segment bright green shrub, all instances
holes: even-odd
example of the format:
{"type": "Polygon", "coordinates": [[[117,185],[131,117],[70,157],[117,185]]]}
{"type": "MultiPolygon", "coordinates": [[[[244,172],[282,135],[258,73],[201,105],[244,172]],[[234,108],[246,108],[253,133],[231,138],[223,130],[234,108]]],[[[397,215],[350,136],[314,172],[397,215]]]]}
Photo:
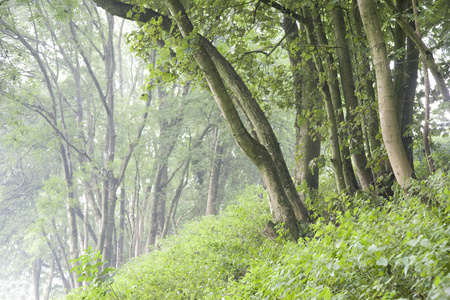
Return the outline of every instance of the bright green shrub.
{"type": "Polygon", "coordinates": [[[381,208],[366,199],[364,194],[353,198],[341,197],[334,207],[330,198],[323,207],[334,209],[308,228],[312,231],[297,244],[280,240],[274,244],[260,233],[270,218],[266,199],[262,198],[263,190],[253,187],[247,189],[242,196],[219,217],[201,218],[186,225],[179,235],[162,241],[159,249],[128,263],[115,277],[115,282],[109,289],[105,286],[77,295],[70,299],[163,299],[327,299],[450,299],[450,294],[450,176],[440,172],[424,181],[413,182],[408,199],[404,199],[400,190],[381,208]],[[95,298],[102,294],[104,298],[95,298]]]}
{"type": "MultiPolygon", "coordinates": [[[[115,281],[112,287],[120,299],[200,299],[210,297],[214,299],[220,299],[221,291],[228,285],[229,281],[236,281],[245,275],[250,260],[258,256],[258,246],[268,241],[261,233],[270,217],[267,201],[264,190],[260,187],[248,187],[236,201],[236,205],[229,205],[224,213],[217,217],[204,217],[185,225],[178,236],[174,236],[162,241],[157,250],[127,263],[114,277],[115,281]]],[[[115,299],[113,294],[103,299],[115,299]]],[[[89,296],[84,299],[95,299],[89,296]]]]}
{"type": "MultiPolygon", "coordinates": [[[[312,227],[316,235],[311,239],[307,238],[297,244],[274,245],[270,248],[279,248],[275,257],[268,255],[269,259],[254,261],[250,267],[247,274],[241,281],[230,286],[230,296],[224,299],[419,299],[450,299],[450,230],[448,212],[450,177],[439,174],[428,180],[425,184],[430,187],[438,187],[431,196],[441,205],[432,209],[423,204],[421,193],[406,200],[401,200],[399,196],[381,210],[375,209],[363,200],[353,199],[346,212],[342,214],[338,212],[336,224],[321,219],[312,227]]],[[[413,190],[419,188],[425,183],[419,182],[414,185],[413,190]]],[[[265,251],[276,252],[269,248],[265,251]]]]}

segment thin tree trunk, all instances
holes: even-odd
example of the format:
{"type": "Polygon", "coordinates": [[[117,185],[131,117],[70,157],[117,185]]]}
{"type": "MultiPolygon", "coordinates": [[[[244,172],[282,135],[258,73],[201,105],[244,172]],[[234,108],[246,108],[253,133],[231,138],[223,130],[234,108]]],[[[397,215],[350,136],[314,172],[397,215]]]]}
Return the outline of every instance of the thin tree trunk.
{"type": "Polygon", "coordinates": [[[173,220],[176,213],[177,208],[182,192],[184,188],[187,184],[188,183],[188,179],[186,177],[187,172],[189,168],[189,160],[185,161],[185,166],[181,175],[180,181],[177,188],[175,192],[175,195],[172,200],[170,204],[169,209],[166,216],[161,236],[162,240],[167,235],[169,228],[171,220],[173,220]]]}
{"type": "MultiPolygon", "coordinates": [[[[425,115],[423,131],[423,137],[424,151],[430,173],[431,174],[435,172],[434,162],[431,156],[430,145],[429,129],[430,109],[430,85],[427,65],[426,58],[422,56],[422,63],[424,79],[425,93],[425,115]]],[[[416,0],[412,0],[413,10],[415,19],[415,23],[416,33],[420,39],[421,36],[419,27],[417,6],[416,0]]]]}
{"type": "MultiPolygon", "coordinates": [[[[334,66],[335,62],[331,53],[327,53],[324,60],[326,68],[326,76],[333,105],[333,108],[335,112],[337,125],[344,122],[343,110],[340,91],[338,81],[337,71],[336,71],[334,66]]],[[[343,135],[338,135],[339,141],[342,164],[342,168],[348,194],[352,194],[359,189],[351,161],[348,141],[344,141],[343,135]]],[[[314,32],[316,33],[320,48],[323,47],[324,49],[328,48],[328,41],[323,26],[320,14],[314,19],[314,32]]],[[[317,7],[316,11],[320,11],[317,7]]]]}
{"type": "Polygon", "coordinates": [[[58,273],[59,273],[61,280],[63,284],[64,290],[66,294],[71,290],[71,285],[69,281],[66,278],[63,271],[60,260],[57,254],[45,232],[42,232],[43,235],[45,240],[46,244],[51,252],[54,263],[56,263],[58,273]]]}
{"type": "MultiPolygon", "coordinates": [[[[337,188],[339,192],[343,192],[346,188],[346,182],[345,182],[341,155],[337,121],[328,83],[323,78],[324,71],[322,62],[319,56],[313,51],[314,65],[308,61],[310,70],[315,70],[315,73],[319,74],[319,82],[323,79],[323,83],[319,86],[322,92],[329,124],[329,131],[332,156],[331,160],[335,177],[337,188]]],[[[309,22],[305,27],[306,32],[309,43],[317,47],[318,43],[315,37],[312,19],[309,12],[305,11],[304,14],[309,22]]]]}
{"type": "Polygon", "coordinates": [[[32,267],[33,271],[33,280],[34,292],[34,296],[35,300],[39,300],[40,298],[40,291],[39,293],[40,287],[40,280],[42,265],[42,261],[40,258],[33,261],[32,267]]]}
{"type": "Polygon", "coordinates": [[[50,295],[52,288],[53,275],[54,271],[55,259],[52,257],[50,260],[50,267],[48,273],[48,279],[45,291],[44,292],[44,300],[48,300],[50,299],[50,295]]]}
{"type": "Polygon", "coordinates": [[[119,234],[117,250],[117,261],[116,268],[120,268],[123,264],[124,239],[125,227],[125,193],[126,189],[123,185],[120,189],[120,198],[119,219],[119,234]]]}
{"type": "Polygon", "coordinates": [[[206,210],[206,215],[217,215],[216,206],[218,191],[219,176],[222,163],[222,158],[223,148],[219,139],[220,130],[217,127],[213,132],[213,156],[211,162],[209,178],[209,184],[207,197],[206,210]]]}
{"type": "Polygon", "coordinates": [[[374,180],[371,171],[367,166],[367,158],[365,152],[363,135],[362,134],[362,128],[357,118],[358,101],[355,94],[355,86],[353,80],[353,70],[350,53],[350,44],[346,37],[347,32],[345,23],[344,14],[342,8],[335,6],[332,11],[332,17],[334,32],[335,33],[341,83],[346,105],[346,118],[349,128],[349,144],[352,154],[352,158],[362,189],[368,191],[374,180]]]}

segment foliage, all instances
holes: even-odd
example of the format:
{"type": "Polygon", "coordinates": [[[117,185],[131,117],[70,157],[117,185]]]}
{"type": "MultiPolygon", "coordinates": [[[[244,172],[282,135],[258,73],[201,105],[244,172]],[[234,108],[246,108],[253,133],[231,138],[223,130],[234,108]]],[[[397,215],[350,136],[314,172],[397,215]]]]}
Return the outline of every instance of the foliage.
{"type": "MultiPolygon", "coordinates": [[[[75,265],[70,271],[79,274],[78,281],[84,281],[91,285],[90,295],[91,299],[103,299],[107,295],[116,299],[118,298],[111,286],[112,282],[112,278],[109,274],[113,273],[115,269],[110,267],[104,268],[103,267],[107,262],[106,260],[102,261],[102,256],[99,251],[94,252],[90,246],[89,248],[84,250],[85,254],[76,259],[70,261],[75,265]]],[[[83,288],[80,288],[80,293],[84,292],[83,288]]],[[[68,297],[70,300],[71,296],[68,297]]]]}
{"type": "MultiPolygon", "coordinates": [[[[278,251],[266,249],[267,254],[278,253],[275,257],[261,261],[256,261],[250,267],[246,277],[240,282],[235,284],[231,294],[238,295],[226,299],[304,299],[414,299],[418,298],[445,299],[450,295],[450,266],[448,262],[450,230],[448,221],[450,176],[441,174],[430,178],[428,185],[433,187],[441,206],[431,209],[426,206],[417,195],[404,200],[399,194],[381,209],[371,208],[364,199],[358,198],[346,202],[347,210],[343,213],[338,212],[336,223],[326,222],[321,218],[313,225],[314,239],[306,238],[297,245],[289,244],[282,247],[273,245],[278,251]]],[[[418,189],[422,184],[418,182],[413,185],[418,189]]]]}
{"type": "MultiPolygon", "coordinates": [[[[340,199],[345,209],[328,213],[336,216],[333,222],[321,218],[311,227],[312,235],[300,240],[298,244],[286,242],[273,243],[261,236],[260,230],[269,217],[261,195],[262,191],[254,187],[249,188],[237,200],[239,204],[228,207],[223,215],[216,218],[206,217],[187,224],[180,235],[161,242],[159,248],[148,255],[129,262],[115,277],[114,289],[121,291],[119,299],[376,299],[447,299],[450,295],[450,265],[448,261],[450,250],[450,204],[450,175],[439,173],[422,182],[413,183],[411,196],[404,198],[399,188],[393,198],[381,208],[370,206],[363,195],[340,199]],[[438,201],[440,205],[430,207],[423,201],[424,193],[438,201]],[[428,186],[428,191],[422,188],[428,186]]],[[[90,300],[93,294],[83,294],[90,300]]]]}
{"type": "MultiPolygon", "coordinates": [[[[225,289],[229,282],[238,280],[244,276],[251,261],[259,256],[259,246],[269,242],[260,232],[271,217],[268,213],[267,200],[261,187],[248,187],[242,195],[238,197],[236,205],[229,205],[223,214],[218,217],[205,217],[191,222],[184,227],[178,236],[174,236],[162,241],[154,251],[142,257],[131,261],[121,269],[115,277],[114,290],[119,291],[120,299],[198,299],[218,296],[218,291],[225,289]]],[[[77,296],[73,294],[70,299],[82,299],[86,294],[82,293],[77,296]]],[[[94,299],[90,294],[86,299],[94,299]]],[[[97,289],[93,295],[97,294],[97,289]]]]}

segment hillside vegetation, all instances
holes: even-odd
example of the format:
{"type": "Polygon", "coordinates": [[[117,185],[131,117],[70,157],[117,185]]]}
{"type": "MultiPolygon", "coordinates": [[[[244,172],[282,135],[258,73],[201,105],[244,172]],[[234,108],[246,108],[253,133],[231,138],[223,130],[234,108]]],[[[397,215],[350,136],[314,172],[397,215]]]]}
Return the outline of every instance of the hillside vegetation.
{"type": "Polygon", "coordinates": [[[102,277],[85,262],[86,277],[92,285],[74,291],[66,299],[335,299],[448,299],[450,295],[450,205],[450,176],[442,173],[430,176],[426,181],[415,181],[406,198],[399,190],[389,201],[370,201],[361,194],[352,198],[336,198],[321,194],[322,207],[333,207],[315,222],[302,230],[298,243],[289,242],[281,236],[274,242],[263,235],[265,225],[270,218],[266,197],[263,188],[250,186],[218,217],[204,217],[188,223],[179,234],[159,242],[157,249],[128,263],[122,269],[112,271],[113,276],[102,277]]]}

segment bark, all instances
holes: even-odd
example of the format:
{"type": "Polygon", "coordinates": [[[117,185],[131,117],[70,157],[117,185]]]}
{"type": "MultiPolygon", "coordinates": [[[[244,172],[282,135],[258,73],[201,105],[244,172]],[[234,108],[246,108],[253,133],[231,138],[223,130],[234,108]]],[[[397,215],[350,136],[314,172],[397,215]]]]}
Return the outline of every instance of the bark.
{"type": "Polygon", "coordinates": [[[401,138],[401,134],[397,119],[396,110],[396,102],[392,80],[392,77],[390,72],[386,46],[383,35],[375,1],[371,0],[358,0],[361,17],[369,42],[372,54],[372,58],[376,76],[380,122],[383,139],[390,162],[396,179],[401,186],[406,190],[408,187],[408,181],[412,176],[413,172],[408,160],[401,138]]]}
{"type": "Polygon", "coordinates": [[[126,189],[122,186],[120,190],[120,198],[119,219],[119,233],[117,249],[117,261],[116,268],[120,268],[123,264],[124,260],[123,259],[124,244],[125,222],[125,193],[126,189]]]}
{"type": "MultiPolygon", "coordinates": [[[[430,85],[428,71],[427,63],[425,57],[422,56],[422,64],[424,80],[425,92],[425,117],[424,122],[423,133],[422,137],[424,146],[424,151],[430,173],[431,174],[435,172],[434,162],[431,156],[430,145],[429,129],[430,109],[430,85]]],[[[417,36],[421,37],[419,26],[418,17],[417,4],[416,0],[413,0],[412,3],[414,15],[415,19],[414,19],[417,36]]]]}
{"type": "MultiPolygon", "coordinates": [[[[313,54],[314,64],[309,62],[309,69],[320,75],[319,76],[320,88],[324,98],[329,125],[330,142],[331,146],[332,156],[331,160],[335,176],[336,185],[339,192],[343,192],[346,189],[346,185],[344,177],[343,166],[341,157],[340,144],[338,132],[338,125],[332,100],[329,86],[326,80],[323,79],[324,70],[322,62],[318,54],[314,50],[313,54]]],[[[311,16],[308,11],[303,12],[308,20],[308,22],[305,28],[308,41],[311,45],[318,46],[318,42],[314,34],[314,28],[311,16]]]]}
{"type": "Polygon", "coordinates": [[[50,267],[48,273],[48,279],[45,291],[44,292],[44,300],[49,300],[52,287],[53,276],[55,263],[55,259],[52,257],[50,260],[50,267]]]}
{"type": "Polygon", "coordinates": [[[177,188],[175,192],[175,195],[172,200],[169,206],[169,211],[168,209],[167,215],[165,219],[164,224],[161,235],[161,238],[165,238],[167,234],[169,229],[170,223],[175,217],[178,204],[181,197],[182,192],[184,188],[187,184],[188,183],[188,179],[186,177],[187,172],[189,168],[189,160],[185,161],[185,166],[181,175],[181,178],[177,188]]]}
{"type": "Polygon", "coordinates": [[[35,259],[37,260],[33,261],[32,267],[33,273],[33,278],[34,296],[35,300],[39,300],[40,298],[40,291],[39,293],[40,285],[40,280],[42,265],[42,260],[40,259],[35,259]]]}
{"type": "Polygon", "coordinates": [[[70,283],[65,276],[61,264],[60,260],[57,254],[45,232],[42,232],[43,235],[45,240],[46,244],[51,252],[53,261],[56,265],[59,275],[63,284],[64,290],[66,294],[71,290],[71,286],[70,283]]]}
{"type": "Polygon", "coordinates": [[[207,197],[206,210],[206,215],[216,215],[217,213],[216,207],[217,199],[219,184],[219,176],[221,168],[222,163],[222,159],[223,147],[219,139],[220,130],[217,127],[213,132],[213,156],[211,162],[209,178],[209,184],[207,197]]]}
{"type": "MultiPolygon", "coordinates": [[[[68,256],[65,249],[66,245],[62,242],[61,238],[57,232],[57,228],[54,219],[52,219],[52,225],[55,230],[55,236],[61,251],[63,261],[64,261],[66,269],[71,271],[71,266],[69,262],[70,257],[68,257],[68,256]]],[[[75,281],[74,272],[69,272],[67,281],[69,285],[69,289],[66,290],[69,291],[75,288],[75,281]]],[[[57,259],[58,264],[59,262],[58,256],[55,255],[54,258],[57,259]]],[[[58,267],[62,270],[59,271],[63,272],[61,266],[58,267]]]]}
{"type": "Polygon", "coordinates": [[[346,105],[346,120],[349,127],[349,143],[352,158],[361,186],[364,191],[368,191],[374,180],[370,168],[367,167],[367,158],[365,152],[363,135],[362,134],[362,129],[357,115],[358,101],[355,94],[355,87],[353,79],[353,70],[350,53],[350,44],[346,37],[347,34],[343,8],[335,6],[332,11],[332,19],[336,42],[338,56],[339,68],[342,89],[346,105]]]}
{"type": "Polygon", "coordinates": [[[157,241],[157,236],[162,233],[162,228],[165,220],[166,188],[166,181],[168,178],[167,162],[162,162],[158,164],[157,173],[155,179],[153,191],[153,198],[151,206],[151,213],[149,233],[146,245],[146,249],[150,249],[150,247],[155,245],[157,241]]]}
{"type": "MultiPolygon", "coordinates": [[[[302,67],[301,56],[301,51],[292,52],[291,47],[295,46],[296,41],[300,41],[299,30],[295,22],[285,15],[283,21],[283,27],[286,35],[286,39],[293,78],[293,87],[295,100],[296,116],[295,120],[296,138],[296,153],[294,171],[294,181],[296,186],[301,186],[304,184],[308,193],[313,193],[318,190],[319,184],[319,169],[315,161],[320,155],[320,147],[321,141],[312,128],[310,119],[313,114],[313,110],[319,102],[318,95],[314,92],[317,87],[313,84],[318,81],[318,75],[307,66],[302,67]],[[314,74],[315,78],[308,80],[307,76],[302,76],[302,72],[305,74],[314,74]]],[[[306,200],[306,194],[300,191],[300,196],[303,202],[306,200]]]]}
{"type": "MultiPolygon", "coordinates": [[[[333,105],[336,117],[337,127],[340,124],[344,124],[344,120],[341,96],[338,80],[337,72],[334,67],[335,62],[331,53],[324,53],[325,58],[324,59],[326,76],[333,105]]],[[[349,142],[344,139],[343,134],[338,134],[339,139],[343,173],[346,185],[347,193],[352,194],[359,189],[350,158],[349,142]]],[[[319,49],[326,51],[329,46],[320,15],[318,15],[314,20],[314,31],[317,37],[319,49]]],[[[315,11],[320,11],[317,7],[315,11]]]]}
{"type": "MultiPolygon", "coordinates": [[[[419,52],[411,39],[407,37],[404,31],[397,22],[394,33],[394,48],[397,53],[394,68],[394,86],[397,103],[397,116],[401,132],[403,144],[407,156],[414,173],[413,154],[413,137],[410,131],[413,124],[414,106],[414,101],[417,82],[417,77],[419,57],[419,52]],[[406,54],[401,52],[406,50],[406,54]]],[[[399,11],[411,11],[411,5],[410,1],[404,0],[399,0],[396,4],[399,11]]]]}
{"type": "Polygon", "coordinates": [[[439,70],[435,62],[433,55],[431,51],[425,44],[421,39],[409,22],[402,17],[402,12],[397,9],[392,1],[393,0],[385,0],[385,2],[391,11],[392,13],[396,15],[396,21],[414,43],[420,51],[420,53],[425,60],[436,82],[437,86],[441,93],[444,101],[446,102],[450,101],[450,93],[442,74],[439,70]]]}

